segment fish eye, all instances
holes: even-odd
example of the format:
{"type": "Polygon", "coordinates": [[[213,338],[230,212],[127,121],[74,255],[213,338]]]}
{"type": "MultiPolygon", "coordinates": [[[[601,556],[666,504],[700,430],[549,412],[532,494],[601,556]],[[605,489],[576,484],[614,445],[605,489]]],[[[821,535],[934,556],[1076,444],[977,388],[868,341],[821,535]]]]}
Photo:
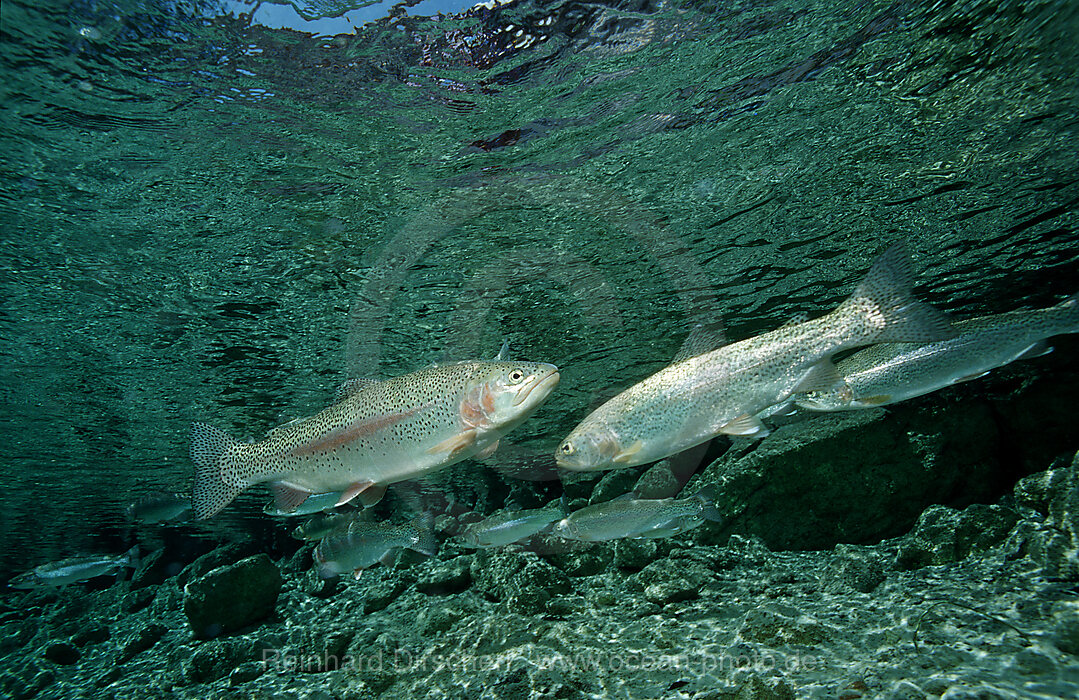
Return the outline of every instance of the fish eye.
{"type": "Polygon", "coordinates": [[[515,369],[510,372],[509,376],[510,380],[514,382],[518,382],[522,380],[525,375],[523,371],[519,369],[515,369]]]}
{"type": "Polygon", "coordinates": [[[570,443],[563,443],[560,448],[563,454],[572,454],[574,451],[573,445],[570,443]]]}

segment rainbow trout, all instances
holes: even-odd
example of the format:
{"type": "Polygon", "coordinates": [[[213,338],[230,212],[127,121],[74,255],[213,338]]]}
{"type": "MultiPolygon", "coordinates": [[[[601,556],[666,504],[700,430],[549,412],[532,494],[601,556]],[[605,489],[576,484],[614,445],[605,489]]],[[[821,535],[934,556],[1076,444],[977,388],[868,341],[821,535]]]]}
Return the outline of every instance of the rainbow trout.
{"type": "Polygon", "coordinates": [[[626,538],[663,538],[679,534],[699,526],[706,520],[718,522],[722,519],[712,502],[710,489],[705,488],[693,496],[682,499],[638,499],[630,497],[623,497],[593,505],[574,511],[554,525],[553,533],[565,539],[595,542],[626,538]]]}
{"type": "Polygon", "coordinates": [[[884,343],[861,350],[837,364],[837,369],[849,388],[846,392],[826,391],[797,396],[795,401],[799,407],[814,411],[832,411],[860,409],[886,405],[923,395],[953,384],[978,378],[997,368],[1016,360],[1036,357],[1052,351],[1045,339],[1055,335],[1079,332],[1079,294],[1056,306],[1032,311],[1019,311],[958,321],[952,325],[958,335],[951,339],[923,345],[884,343]]]}
{"type": "Polygon", "coordinates": [[[913,275],[909,258],[901,245],[894,245],[881,255],[851,297],[827,315],[817,319],[791,323],[772,332],[714,349],[697,347],[690,341],[673,364],[621,393],[588,415],[556,449],[556,461],[561,468],[580,471],[619,468],[649,463],[693,447],[721,434],[763,437],[768,432],[756,414],[800,391],[831,390],[842,382],[829,358],[838,351],[878,342],[927,342],[952,337],[947,320],[941,313],[913,299],[910,291],[913,275]]]}
{"type": "Polygon", "coordinates": [[[383,381],[350,382],[339,401],[315,415],[271,430],[263,441],[245,444],[204,423],[194,424],[191,451],[196,466],[192,497],[196,518],[205,519],[220,511],[248,486],[269,482],[282,511],[294,510],[312,494],[341,492],[335,506],[358,497],[367,506],[380,500],[388,484],[420,477],[474,456],[493,454],[500,438],[522,422],[539,407],[560,380],[557,368],[551,364],[498,361],[466,361],[430,367],[383,381]]]}
{"type": "Polygon", "coordinates": [[[552,523],[561,519],[566,515],[564,498],[553,502],[542,508],[523,510],[509,511],[493,515],[481,521],[467,525],[457,539],[465,546],[472,548],[486,548],[510,545],[549,529],[552,523]]]}
{"type": "Polygon", "coordinates": [[[41,565],[32,570],[14,577],[8,584],[13,588],[26,590],[59,587],[97,577],[116,573],[125,568],[135,568],[138,564],[138,549],[136,545],[121,556],[109,555],[93,555],[69,558],[61,561],[41,565]]]}
{"type": "Polygon", "coordinates": [[[431,516],[426,514],[412,522],[398,525],[382,522],[355,521],[347,527],[331,534],[322,539],[312,554],[319,576],[326,579],[349,573],[358,580],[363,570],[381,562],[386,563],[399,549],[407,548],[433,557],[437,551],[437,541],[431,528],[431,516]]]}

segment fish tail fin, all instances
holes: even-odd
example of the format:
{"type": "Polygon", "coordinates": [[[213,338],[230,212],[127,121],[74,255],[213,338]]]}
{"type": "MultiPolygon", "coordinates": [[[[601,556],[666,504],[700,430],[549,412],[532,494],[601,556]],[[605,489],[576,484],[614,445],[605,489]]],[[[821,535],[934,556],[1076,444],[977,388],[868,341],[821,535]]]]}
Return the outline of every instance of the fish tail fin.
{"type": "Polygon", "coordinates": [[[698,500],[702,503],[702,510],[701,515],[707,520],[715,522],[723,522],[723,517],[715,507],[713,502],[715,498],[713,485],[707,485],[696,492],[691,498],[698,500]]]}
{"type": "Polygon", "coordinates": [[[124,566],[132,568],[132,569],[137,568],[140,562],[139,551],[138,545],[133,545],[123,556],[123,560],[124,566]]]}
{"type": "Polygon", "coordinates": [[[1075,333],[1079,332],[1079,293],[1073,295],[1061,303],[1051,308],[1057,323],[1057,328],[1056,333],[1075,333]]]}
{"type": "Polygon", "coordinates": [[[224,508],[243,490],[243,486],[236,486],[236,469],[231,454],[235,448],[243,444],[222,431],[207,424],[195,422],[192,427],[191,457],[196,466],[192,491],[192,505],[196,518],[200,520],[209,518],[224,508]]]}
{"type": "Polygon", "coordinates": [[[914,275],[910,257],[905,245],[898,243],[889,247],[876,261],[850,298],[836,310],[854,314],[859,318],[864,329],[860,344],[888,342],[932,342],[955,337],[948,316],[936,309],[914,299],[912,292],[914,275]]]}
{"type": "Polygon", "coordinates": [[[409,548],[428,556],[434,556],[437,554],[438,544],[433,527],[433,518],[429,512],[426,512],[413,521],[413,532],[414,536],[409,548]]]}

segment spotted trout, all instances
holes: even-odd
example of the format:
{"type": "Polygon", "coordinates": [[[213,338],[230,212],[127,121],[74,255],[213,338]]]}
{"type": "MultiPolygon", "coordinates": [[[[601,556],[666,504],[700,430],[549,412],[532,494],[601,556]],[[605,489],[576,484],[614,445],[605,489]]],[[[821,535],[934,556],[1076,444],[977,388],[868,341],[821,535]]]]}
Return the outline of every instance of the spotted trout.
{"type": "Polygon", "coordinates": [[[838,363],[837,369],[849,390],[818,392],[797,396],[795,400],[798,406],[812,411],[832,411],[860,409],[886,405],[923,395],[954,384],[978,378],[997,368],[1018,360],[1044,355],[1053,349],[1046,341],[1051,336],[1079,332],[1079,295],[1074,295],[1057,306],[1029,311],[1019,311],[958,321],[952,325],[958,335],[952,339],[921,345],[885,343],[863,349],[838,363]]]}
{"type": "Polygon", "coordinates": [[[458,538],[464,546],[472,548],[485,548],[505,546],[516,543],[548,529],[552,524],[566,516],[564,497],[541,508],[502,512],[466,526],[458,538]]]}
{"type": "Polygon", "coordinates": [[[913,275],[910,259],[902,245],[894,245],[881,255],[850,298],[824,317],[791,323],[763,335],[719,347],[698,347],[691,343],[671,365],[622,392],[587,416],[556,449],[555,459],[561,468],[582,471],[628,467],[649,463],[698,445],[720,434],[763,437],[768,432],[756,414],[799,391],[830,390],[842,382],[829,358],[838,351],[879,342],[929,342],[953,336],[945,316],[927,305],[915,301],[910,291],[913,275]]]}
{"type": "Polygon", "coordinates": [[[380,500],[388,484],[418,478],[465,459],[492,454],[500,438],[521,423],[540,406],[560,380],[557,368],[551,364],[498,361],[467,361],[430,367],[383,381],[350,382],[338,401],[314,416],[291,422],[269,432],[263,441],[247,444],[203,423],[194,424],[191,453],[196,466],[192,497],[196,518],[205,519],[220,511],[248,486],[268,482],[282,511],[296,509],[312,494],[341,492],[335,505],[342,505],[357,497],[367,506],[380,500]]]}
{"type": "Polygon", "coordinates": [[[39,566],[32,570],[14,577],[8,584],[13,588],[27,590],[46,588],[58,588],[72,583],[84,581],[101,576],[113,574],[125,568],[135,568],[138,564],[138,549],[136,545],[121,556],[111,555],[93,555],[70,558],[39,566]]]}
{"type": "Polygon", "coordinates": [[[603,541],[625,538],[648,538],[655,539],[673,536],[700,526],[707,519],[718,523],[723,519],[713,505],[711,491],[706,488],[690,497],[682,499],[642,499],[623,497],[589,506],[573,512],[555,524],[553,530],[554,534],[565,539],[585,541],[603,541]]]}

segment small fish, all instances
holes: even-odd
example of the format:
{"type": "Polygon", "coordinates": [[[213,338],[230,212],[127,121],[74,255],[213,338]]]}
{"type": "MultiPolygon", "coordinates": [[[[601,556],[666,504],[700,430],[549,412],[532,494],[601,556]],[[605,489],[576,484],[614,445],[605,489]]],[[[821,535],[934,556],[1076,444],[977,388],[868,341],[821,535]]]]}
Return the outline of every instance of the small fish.
{"type": "Polygon", "coordinates": [[[797,406],[814,411],[836,411],[868,408],[887,405],[926,394],[950,385],[978,378],[1013,361],[1041,356],[1053,350],[1045,340],[1056,335],[1079,332],[1079,295],[1074,295],[1061,304],[1048,308],[1030,311],[1019,311],[958,321],[952,325],[958,335],[951,339],[922,345],[886,343],[863,349],[838,363],[837,369],[845,381],[847,392],[827,391],[796,396],[797,406]]]}
{"type": "Polygon", "coordinates": [[[313,551],[313,556],[319,576],[325,579],[335,577],[350,571],[357,580],[363,570],[387,559],[399,549],[407,548],[433,557],[437,550],[437,544],[431,524],[431,518],[429,514],[409,523],[397,525],[383,522],[356,521],[346,528],[323,539],[313,551]]]}
{"type": "Polygon", "coordinates": [[[334,509],[343,496],[343,492],[330,492],[326,493],[310,494],[301,504],[290,510],[285,510],[279,507],[276,500],[272,500],[264,506],[263,512],[273,517],[294,517],[310,515],[326,512],[334,509]]]}
{"type": "Polygon", "coordinates": [[[135,568],[138,563],[138,546],[132,548],[122,555],[93,555],[70,558],[60,561],[39,566],[32,570],[14,577],[8,584],[13,588],[26,590],[61,587],[69,584],[88,580],[96,577],[115,573],[124,568],[135,568]]]}
{"type": "Polygon", "coordinates": [[[280,510],[294,510],[315,493],[341,492],[336,505],[342,505],[357,497],[366,505],[377,503],[390,483],[417,478],[466,459],[493,453],[500,438],[524,421],[543,402],[559,381],[558,369],[551,364],[497,361],[468,361],[430,367],[388,380],[353,383],[334,404],[315,415],[271,430],[263,441],[247,445],[208,425],[195,423],[190,453],[196,465],[192,502],[197,519],[207,519],[229,504],[243,489],[258,483],[270,483],[280,510]]]}
{"type": "Polygon", "coordinates": [[[583,508],[570,514],[555,524],[553,530],[554,534],[565,539],[595,542],[626,538],[660,538],[672,536],[697,527],[706,520],[721,521],[721,517],[713,505],[710,492],[707,488],[690,497],[682,499],[638,499],[630,497],[623,497],[583,508]]]}
{"type": "Polygon", "coordinates": [[[157,494],[144,497],[129,505],[126,511],[130,518],[143,524],[178,523],[189,519],[192,511],[190,499],[177,494],[157,494]]]}
{"type": "Polygon", "coordinates": [[[296,539],[303,541],[313,541],[320,540],[337,531],[346,527],[355,520],[356,516],[360,511],[352,513],[340,513],[334,512],[320,513],[293,529],[291,536],[296,539]]]}
{"type": "Polygon", "coordinates": [[[504,546],[518,542],[548,529],[551,524],[565,517],[566,513],[564,499],[560,499],[541,508],[506,512],[494,515],[475,523],[469,524],[458,537],[465,546],[476,548],[484,548],[504,546]]]}
{"type": "Polygon", "coordinates": [[[555,455],[560,468],[581,471],[618,468],[649,463],[698,445],[720,434],[762,437],[768,432],[756,414],[798,392],[829,390],[842,382],[829,358],[841,350],[883,341],[928,342],[953,336],[946,318],[937,311],[914,300],[909,291],[913,276],[910,260],[902,246],[896,244],[882,254],[851,297],[826,316],[813,320],[792,322],[763,335],[718,347],[722,341],[694,331],[673,364],[621,393],[588,415],[557,448],[555,455]]]}

